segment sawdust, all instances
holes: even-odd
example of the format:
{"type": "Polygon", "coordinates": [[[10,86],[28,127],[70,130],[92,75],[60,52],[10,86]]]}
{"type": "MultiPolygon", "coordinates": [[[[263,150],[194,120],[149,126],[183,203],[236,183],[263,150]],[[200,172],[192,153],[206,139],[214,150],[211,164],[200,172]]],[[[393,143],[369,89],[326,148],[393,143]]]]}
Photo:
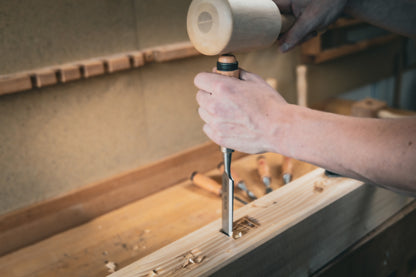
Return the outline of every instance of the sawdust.
{"type": "Polygon", "coordinates": [[[108,273],[114,273],[117,269],[117,264],[115,262],[109,261],[105,261],[105,265],[108,270],[108,273]]]}

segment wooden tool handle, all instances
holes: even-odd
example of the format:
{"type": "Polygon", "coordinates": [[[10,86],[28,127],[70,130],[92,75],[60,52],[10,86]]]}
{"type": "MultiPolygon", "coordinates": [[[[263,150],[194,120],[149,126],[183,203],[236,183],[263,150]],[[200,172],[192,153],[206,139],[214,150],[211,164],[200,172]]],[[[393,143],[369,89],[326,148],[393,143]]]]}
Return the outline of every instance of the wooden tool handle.
{"type": "Polygon", "coordinates": [[[288,174],[292,175],[293,169],[293,159],[289,157],[285,156],[284,156],[283,160],[282,169],[282,173],[283,175],[288,174]]]}
{"type": "Polygon", "coordinates": [[[259,156],[257,159],[257,167],[259,175],[263,178],[264,177],[271,177],[270,170],[270,169],[264,156],[259,156]]]}
{"type": "Polygon", "coordinates": [[[226,76],[238,78],[240,77],[240,71],[239,67],[238,62],[235,56],[231,54],[224,54],[219,57],[217,62],[217,66],[216,73],[226,76]]]}
{"type": "Polygon", "coordinates": [[[211,178],[207,176],[197,172],[194,172],[191,176],[191,181],[197,186],[205,190],[215,194],[219,196],[221,196],[221,185],[211,178]]]}

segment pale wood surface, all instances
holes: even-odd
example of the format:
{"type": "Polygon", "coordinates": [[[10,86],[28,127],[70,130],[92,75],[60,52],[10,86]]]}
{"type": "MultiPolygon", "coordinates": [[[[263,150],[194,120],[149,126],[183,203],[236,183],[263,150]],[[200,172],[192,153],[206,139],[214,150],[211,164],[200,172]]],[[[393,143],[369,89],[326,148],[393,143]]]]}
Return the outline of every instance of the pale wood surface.
{"type": "MultiPolygon", "coordinates": [[[[205,225],[221,217],[221,198],[197,187],[188,180],[90,221],[81,226],[69,230],[10,254],[0,257],[0,276],[103,276],[108,272],[104,261],[111,261],[117,264],[117,268],[123,267],[142,257],[147,255],[205,225]]],[[[264,195],[264,189],[256,169],[256,155],[233,161],[233,168],[245,181],[249,189],[259,196],[264,195]]],[[[272,188],[276,189],[282,186],[280,167],[283,158],[277,154],[265,154],[270,164],[272,177],[272,188]]],[[[316,167],[296,160],[294,172],[294,178],[298,178],[316,167]]],[[[208,175],[219,181],[221,174],[216,167],[221,155],[216,147],[219,156],[208,175]]],[[[236,195],[245,200],[250,201],[243,192],[237,190],[236,195]]],[[[236,209],[242,206],[239,202],[235,201],[236,209]]],[[[112,196],[106,198],[111,205],[112,196]]],[[[167,176],[172,176],[172,172],[165,172],[167,176]]],[[[60,221],[59,217],[55,219],[56,223],[60,221]]],[[[190,168],[188,176],[193,172],[190,168]]],[[[30,233],[30,229],[26,229],[26,233],[30,233]]]]}
{"type": "Polygon", "coordinates": [[[282,21],[282,17],[276,4],[268,0],[246,1],[247,0],[234,1],[218,0],[220,1],[193,0],[189,8],[187,19],[187,29],[189,37],[196,49],[205,55],[217,55],[263,48],[271,45],[276,41],[282,29],[282,23],[285,22],[285,27],[294,22],[289,20],[282,21]]]}
{"type": "MultiPolygon", "coordinates": [[[[249,276],[255,273],[260,274],[283,274],[283,276],[307,274],[308,270],[316,270],[371,230],[376,227],[413,200],[384,190],[365,186],[361,182],[346,178],[329,178],[325,176],[323,169],[318,169],[311,172],[288,185],[236,211],[234,218],[238,219],[247,216],[255,222],[257,226],[253,227],[241,238],[235,240],[219,232],[220,219],[202,228],[117,272],[111,276],[150,276],[154,274],[160,276],[207,276],[222,270],[220,275],[234,274],[238,276],[249,276]],[[316,229],[316,223],[308,226],[303,225],[302,232],[307,234],[301,242],[291,241],[292,249],[285,249],[285,253],[280,253],[280,257],[302,251],[308,252],[312,250],[305,241],[309,241],[309,237],[316,237],[313,232],[329,232],[325,235],[332,239],[327,243],[317,244],[323,251],[314,257],[305,257],[288,261],[276,259],[276,253],[265,258],[262,265],[259,265],[256,256],[248,254],[265,243],[278,238],[284,233],[291,236],[293,229],[305,219],[323,212],[319,219],[319,229],[316,229]],[[315,190],[318,185],[321,190],[315,190]],[[369,196],[373,201],[367,201],[369,196]],[[247,253],[249,258],[244,259],[247,253]]],[[[281,236],[284,243],[288,243],[285,237],[281,236]]]]}
{"type": "MultiPolygon", "coordinates": [[[[187,180],[192,172],[196,170],[203,172],[215,167],[221,159],[219,148],[216,144],[209,142],[160,161],[140,168],[83,188],[66,195],[37,204],[0,216],[0,256],[19,248],[31,244],[68,229],[77,226],[105,213],[142,198],[173,185],[183,180],[187,180]]],[[[235,151],[234,157],[238,158],[246,155],[235,151]]]]}

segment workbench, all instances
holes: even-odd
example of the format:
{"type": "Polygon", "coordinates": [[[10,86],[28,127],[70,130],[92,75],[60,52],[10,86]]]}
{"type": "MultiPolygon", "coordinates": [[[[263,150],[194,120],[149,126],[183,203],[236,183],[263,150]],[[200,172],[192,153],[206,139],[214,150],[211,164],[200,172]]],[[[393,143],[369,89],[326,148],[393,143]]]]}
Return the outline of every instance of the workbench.
{"type": "MultiPolygon", "coordinates": [[[[67,230],[29,246],[0,257],[0,276],[102,276],[118,270],[142,258],[221,217],[221,198],[197,187],[189,180],[184,180],[172,186],[98,217],[82,225],[67,230]]],[[[317,272],[309,272],[324,276],[336,276],[329,273],[340,275],[340,269],[350,266],[349,261],[359,263],[371,256],[379,258],[379,251],[385,253],[386,264],[380,265],[373,258],[369,264],[373,267],[384,269],[376,271],[385,276],[395,272],[402,276],[408,275],[416,276],[416,241],[412,235],[416,233],[416,216],[416,206],[413,201],[403,210],[394,216],[387,222],[348,249],[339,258],[333,256],[332,267],[327,267],[317,272]],[[400,248],[387,252],[391,245],[407,248],[402,260],[396,258],[404,253],[400,248]],[[406,231],[406,235],[395,235],[391,233],[394,228],[406,231]],[[354,253],[359,253],[358,259],[354,253]],[[378,244],[383,249],[378,249],[378,244]],[[396,263],[390,263],[394,259],[396,263]]],[[[256,155],[239,155],[233,163],[234,170],[246,181],[248,188],[260,197],[265,193],[256,171],[256,155]]],[[[283,158],[280,154],[266,153],[266,158],[270,164],[272,176],[272,189],[277,190],[283,186],[280,169],[283,158]]],[[[349,113],[350,102],[337,100],[320,107],[324,109],[341,113],[349,113]]],[[[295,180],[317,167],[300,161],[295,161],[293,176],[295,180]]],[[[220,172],[215,167],[205,173],[220,182],[220,172]]],[[[244,206],[235,200],[235,210],[244,206]]],[[[237,192],[238,197],[249,200],[243,193],[237,192]]],[[[352,269],[341,272],[358,273],[352,269]]]]}

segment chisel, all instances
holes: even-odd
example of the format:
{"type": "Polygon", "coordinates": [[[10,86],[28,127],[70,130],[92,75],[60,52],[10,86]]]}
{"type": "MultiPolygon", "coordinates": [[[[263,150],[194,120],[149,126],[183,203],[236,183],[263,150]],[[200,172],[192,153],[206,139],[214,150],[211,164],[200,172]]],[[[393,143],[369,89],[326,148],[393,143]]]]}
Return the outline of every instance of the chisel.
{"type": "Polygon", "coordinates": [[[282,170],[282,176],[284,184],[288,184],[292,179],[293,165],[293,159],[289,157],[285,156],[283,157],[282,170]]]}
{"type": "MultiPolygon", "coordinates": [[[[220,184],[213,179],[203,174],[197,172],[193,172],[190,178],[191,181],[197,186],[209,192],[213,193],[218,196],[222,196],[222,188],[220,184]]],[[[245,205],[249,203],[236,196],[233,198],[245,205]]]]}
{"type": "MultiPolygon", "coordinates": [[[[223,154],[224,167],[224,171],[222,179],[222,232],[232,238],[233,220],[233,209],[234,187],[234,181],[231,175],[231,159],[233,150],[225,147],[221,147],[221,151],[223,154]]],[[[220,56],[217,63],[216,73],[229,77],[240,78],[240,72],[238,63],[234,55],[229,54],[225,54],[220,56]]]]}
{"type": "MultiPolygon", "coordinates": [[[[235,185],[235,187],[245,192],[250,199],[256,200],[257,198],[254,193],[249,190],[246,185],[244,181],[237,175],[235,171],[231,169],[231,174],[233,177],[235,185]]],[[[224,165],[222,161],[217,167],[222,174],[224,173],[224,165]]]]}
{"type": "Polygon", "coordinates": [[[270,169],[264,156],[259,156],[257,159],[257,165],[258,173],[260,176],[266,188],[265,193],[266,191],[266,194],[271,192],[274,190],[270,187],[271,183],[271,178],[270,169]]]}

